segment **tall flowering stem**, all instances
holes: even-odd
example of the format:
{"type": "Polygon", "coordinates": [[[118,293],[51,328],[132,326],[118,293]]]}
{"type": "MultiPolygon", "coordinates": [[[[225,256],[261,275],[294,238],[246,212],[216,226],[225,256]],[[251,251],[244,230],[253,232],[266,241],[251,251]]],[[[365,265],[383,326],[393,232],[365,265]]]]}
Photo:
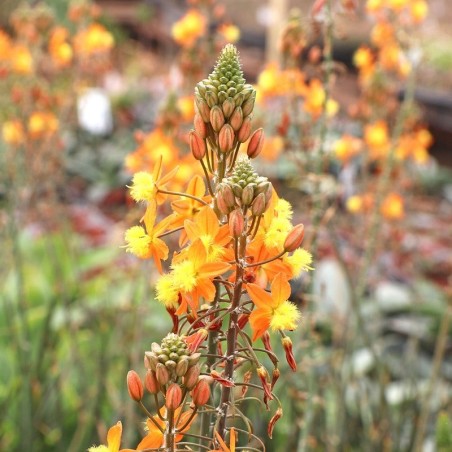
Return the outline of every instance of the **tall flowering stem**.
{"type": "Polygon", "coordinates": [[[148,416],[148,434],[139,445],[139,449],[172,451],[184,445],[193,445],[184,437],[191,435],[200,440],[200,447],[215,450],[229,440],[232,444],[242,439],[263,445],[262,441],[251,433],[250,422],[238,408],[235,402],[247,400],[247,391],[259,391],[266,406],[270,409],[270,402],[277,404],[268,429],[270,437],[276,422],[282,415],[282,407],[272,391],[280,374],[278,358],[272,350],[270,331],[280,333],[287,360],[292,370],[296,369],[290,338],[283,332],[298,327],[300,316],[297,307],[289,301],[290,289],[289,280],[310,269],[311,254],[300,247],[304,236],[303,224],[292,225],[292,208],[288,202],[278,197],[271,183],[255,171],[251,161],[259,155],[264,143],[263,129],[252,131],[252,115],[257,91],[244,80],[236,48],[228,44],[222,51],[213,72],[196,86],[194,128],[189,134],[190,149],[195,160],[199,161],[206,179],[194,175],[185,191],[175,185],[176,168],[165,175],[160,158],[152,173],[141,172],[134,175],[130,189],[133,199],[147,206],[140,226],[133,226],[126,233],[127,250],[142,259],[152,258],[161,275],[156,285],[156,298],[164,304],[173,321],[173,331],[159,344],[154,343],[144,357],[147,370],[145,385],[154,398],[156,416],[143,404],[144,397],[136,377],[128,379],[129,393],[148,416]],[[179,234],[179,249],[174,253],[169,269],[162,264],[170,255],[166,239],[173,234],[179,234]],[[159,207],[170,199],[173,213],[158,222],[159,207]],[[243,430],[238,422],[244,423],[250,434],[241,437],[243,430]],[[264,349],[254,344],[259,338],[264,342],[264,349]],[[266,360],[273,368],[271,373],[266,368],[266,360]]]}

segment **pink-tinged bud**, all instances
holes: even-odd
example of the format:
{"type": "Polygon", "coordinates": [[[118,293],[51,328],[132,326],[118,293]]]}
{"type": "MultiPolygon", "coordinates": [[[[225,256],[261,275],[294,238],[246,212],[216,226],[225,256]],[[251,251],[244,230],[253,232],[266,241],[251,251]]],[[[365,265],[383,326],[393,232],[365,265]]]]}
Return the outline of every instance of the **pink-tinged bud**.
{"type": "Polygon", "coordinates": [[[147,390],[152,394],[156,394],[160,391],[160,386],[157,380],[155,372],[151,370],[148,370],[145,377],[145,385],[147,390]]]}
{"type": "Polygon", "coordinates": [[[254,189],[256,185],[255,184],[246,185],[242,192],[241,199],[243,205],[245,206],[249,206],[252,202],[254,198],[254,189]]]}
{"type": "Polygon", "coordinates": [[[195,104],[197,108],[200,115],[204,122],[208,123],[210,120],[210,109],[207,103],[202,98],[196,97],[195,98],[195,104]]]}
{"type": "Polygon", "coordinates": [[[264,193],[260,193],[254,200],[251,206],[251,211],[254,216],[259,216],[263,214],[265,212],[266,208],[266,204],[265,197],[264,193]]]}
{"type": "Polygon", "coordinates": [[[204,140],[207,136],[207,127],[200,114],[196,113],[194,117],[194,127],[197,134],[204,140]]]}
{"type": "Polygon", "coordinates": [[[245,314],[241,314],[238,319],[237,324],[240,330],[244,330],[243,329],[246,325],[247,324],[249,319],[249,315],[245,314]]]}
{"type": "Polygon", "coordinates": [[[218,98],[216,94],[212,91],[207,91],[205,95],[205,98],[207,102],[208,106],[212,108],[214,106],[218,104],[218,98]]]}
{"type": "Polygon", "coordinates": [[[229,124],[225,124],[221,129],[219,135],[219,147],[222,152],[226,152],[231,151],[233,146],[234,140],[234,131],[230,125],[229,124]]]}
{"type": "Polygon", "coordinates": [[[210,121],[212,125],[213,130],[218,133],[221,129],[225,122],[225,119],[222,111],[220,107],[216,105],[214,106],[213,106],[210,112],[210,121]]]}
{"type": "Polygon", "coordinates": [[[233,112],[235,108],[235,102],[233,98],[229,97],[223,102],[222,106],[222,110],[224,114],[225,118],[229,118],[233,112]]]}
{"type": "Polygon", "coordinates": [[[248,157],[252,159],[258,156],[262,150],[264,143],[264,131],[262,128],[258,128],[252,135],[248,144],[247,153],[248,157]]]}
{"type": "Polygon", "coordinates": [[[268,355],[275,367],[278,363],[278,360],[273,352],[270,340],[270,336],[267,330],[262,336],[261,338],[264,345],[265,350],[269,351],[268,355]]]}
{"type": "Polygon", "coordinates": [[[221,195],[224,199],[225,202],[227,206],[231,208],[235,206],[235,196],[230,185],[226,184],[225,183],[222,187],[221,191],[221,195]]]}
{"type": "Polygon", "coordinates": [[[290,338],[286,336],[282,338],[282,344],[285,351],[286,357],[287,362],[293,371],[295,372],[297,368],[297,366],[293,352],[292,342],[290,338]]]}
{"type": "Polygon", "coordinates": [[[243,114],[245,117],[247,116],[253,111],[255,102],[255,95],[250,97],[242,104],[243,114]]]}
{"type": "Polygon", "coordinates": [[[222,198],[221,195],[216,197],[216,205],[219,211],[224,215],[230,214],[229,213],[230,209],[226,204],[223,197],[222,198]]]}
{"type": "Polygon", "coordinates": [[[276,423],[282,416],[283,415],[283,411],[281,407],[279,407],[276,411],[275,415],[273,416],[269,422],[268,426],[267,431],[269,438],[272,438],[273,430],[276,423]]]}
{"type": "Polygon", "coordinates": [[[272,375],[271,388],[273,391],[273,388],[280,376],[280,370],[278,368],[274,368],[273,371],[272,375]]]}
{"type": "Polygon", "coordinates": [[[284,251],[289,252],[295,251],[298,247],[299,248],[303,240],[304,236],[304,224],[299,224],[292,228],[292,229],[288,234],[285,240],[284,245],[284,251]]]}
{"type": "Polygon", "coordinates": [[[188,390],[190,390],[197,384],[200,373],[200,369],[199,365],[195,365],[191,367],[190,366],[183,378],[183,383],[188,390]]]}
{"type": "Polygon", "coordinates": [[[172,383],[168,388],[166,392],[165,400],[165,404],[168,409],[172,410],[176,410],[180,405],[182,401],[182,391],[179,385],[175,383],[172,383]]]}
{"type": "Polygon", "coordinates": [[[189,362],[187,357],[180,359],[181,360],[177,362],[175,372],[178,377],[180,377],[184,376],[186,372],[187,372],[189,367],[189,362]]]}
{"type": "Polygon", "coordinates": [[[164,364],[160,363],[158,363],[156,367],[156,372],[155,370],[157,380],[159,384],[163,386],[167,384],[169,380],[170,375],[168,370],[164,364]]]}
{"type": "Polygon", "coordinates": [[[141,379],[135,371],[132,370],[127,373],[127,386],[130,397],[135,401],[138,402],[142,400],[144,391],[143,385],[141,379]]]}
{"type": "Polygon", "coordinates": [[[241,107],[236,107],[229,121],[229,122],[232,127],[236,132],[241,128],[243,121],[243,113],[241,107]]]}
{"type": "Polygon", "coordinates": [[[268,373],[264,366],[260,365],[257,369],[257,373],[261,381],[262,386],[264,391],[264,395],[266,399],[270,400],[274,399],[271,393],[271,389],[267,379],[268,375],[268,373]]]}
{"type": "Polygon", "coordinates": [[[244,220],[243,213],[241,209],[236,209],[230,213],[229,220],[229,229],[231,236],[237,238],[241,236],[244,230],[244,220]]]}
{"type": "Polygon", "coordinates": [[[193,155],[196,160],[201,160],[204,156],[207,150],[205,140],[200,137],[196,132],[192,130],[189,134],[189,142],[191,151],[193,155]]]}
{"type": "Polygon", "coordinates": [[[205,405],[209,401],[211,393],[209,383],[203,378],[198,381],[192,392],[192,400],[195,406],[199,407],[205,405]]]}
{"type": "Polygon", "coordinates": [[[250,137],[252,128],[251,127],[251,117],[249,116],[244,119],[242,124],[238,132],[237,137],[239,142],[242,143],[246,142],[249,138],[250,137]]]}

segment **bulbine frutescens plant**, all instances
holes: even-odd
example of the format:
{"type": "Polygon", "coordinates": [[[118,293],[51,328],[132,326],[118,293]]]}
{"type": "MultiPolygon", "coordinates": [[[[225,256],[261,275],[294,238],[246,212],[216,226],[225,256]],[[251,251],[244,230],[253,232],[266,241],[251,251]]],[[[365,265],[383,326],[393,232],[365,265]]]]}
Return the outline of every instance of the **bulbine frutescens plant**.
{"type": "MultiPolygon", "coordinates": [[[[173,330],[158,344],[154,342],[145,355],[146,376],[143,382],[134,370],[127,375],[129,395],[141,406],[147,417],[148,433],[135,450],[175,451],[180,450],[232,450],[239,442],[247,445],[247,450],[262,450],[263,442],[252,433],[251,423],[242,412],[242,402],[256,398],[248,394],[259,390],[261,402],[274,412],[268,424],[268,435],[272,435],[274,424],[282,415],[282,408],[272,390],[279,376],[278,357],[272,350],[270,332],[280,335],[289,365],[295,371],[296,362],[292,353],[292,342],[285,332],[298,326],[300,314],[296,306],[288,301],[290,294],[289,280],[310,269],[311,255],[300,247],[304,233],[303,224],[291,225],[292,209],[288,202],[278,197],[270,182],[254,171],[251,161],[259,155],[264,141],[263,129],[252,132],[252,115],[256,93],[252,86],[245,83],[235,46],[228,45],[223,49],[212,75],[196,85],[194,127],[189,137],[192,154],[202,167],[205,177],[194,176],[183,193],[170,190],[177,169],[163,175],[161,161],[156,163],[153,173],[141,172],[134,175],[130,190],[132,198],[146,206],[141,225],[131,227],[125,234],[128,251],[143,259],[153,258],[161,275],[156,284],[156,298],[164,304],[173,321],[173,330]],[[171,234],[179,234],[179,249],[174,253],[168,271],[164,271],[162,264],[169,256],[169,248],[163,239],[171,234]],[[171,199],[171,215],[156,223],[158,207],[171,199]],[[152,408],[145,407],[144,387],[151,394],[152,408]],[[273,366],[271,372],[267,371],[268,362],[273,366]],[[264,347],[255,343],[260,339],[264,347]]],[[[108,450],[118,450],[122,426],[118,424],[110,429],[108,450]]]]}

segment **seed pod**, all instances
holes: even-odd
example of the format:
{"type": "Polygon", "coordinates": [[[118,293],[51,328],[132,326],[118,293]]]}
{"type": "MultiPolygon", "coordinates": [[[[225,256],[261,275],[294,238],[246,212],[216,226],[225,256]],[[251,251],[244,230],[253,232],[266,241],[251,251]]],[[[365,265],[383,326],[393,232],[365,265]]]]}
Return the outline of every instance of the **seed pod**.
{"type": "Polygon", "coordinates": [[[241,128],[243,121],[243,113],[241,107],[236,107],[229,121],[229,122],[231,126],[236,132],[241,128]]]}
{"type": "Polygon", "coordinates": [[[230,213],[229,220],[229,229],[231,236],[237,238],[241,236],[244,230],[244,219],[243,214],[241,209],[235,209],[230,213]]]}
{"type": "Polygon", "coordinates": [[[130,370],[127,375],[127,386],[129,395],[134,401],[138,402],[142,400],[144,391],[142,382],[136,371],[130,370]]]}
{"type": "Polygon", "coordinates": [[[287,252],[291,252],[296,250],[301,244],[303,240],[304,236],[304,224],[299,224],[292,228],[292,230],[288,234],[285,240],[284,245],[284,250],[287,252]]]}
{"type": "Polygon", "coordinates": [[[179,385],[175,383],[173,383],[167,388],[165,399],[166,397],[165,403],[166,407],[171,410],[176,410],[180,405],[182,401],[182,391],[179,385]]]}
{"type": "Polygon", "coordinates": [[[234,99],[230,97],[229,97],[223,102],[222,106],[222,110],[226,119],[228,119],[234,111],[235,105],[234,99]]]}
{"type": "Polygon", "coordinates": [[[262,149],[264,144],[264,132],[262,128],[260,128],[255,131],[252,135],[248,144],[247,153],[248,157],[250,158],[254,158],[258,156],[262,149]]]}
{"type": "Polygon", "coordinates": [[[247,141],[251,134],[251,116],[247,116],[243,121],[243,122],[238,132],[237,136],[239,143],[243,143],[247,141]]]}
{"type": "Polygon", "coordinates": [[[218,133],[224,124],[225,122],[225,118],[221,108],[219,106],[215,105],[216,106],[213,106],[210,112],[210,121],[214,130],[214,131],[218,133]]]}
{"type": "Polygon", "coordinates": [[[155,372],[151,370],[148,370],[145,377],[145,385],[147,390],[152,394],[156,394],[158,393],[160,389],[160,385],[157,380],[155,372]]]}
{"type": "Polygon", "coordinates": [[[192,392],[192,398],[194,405],[198,407],[205,405],[209,401],[210,397],[210,387],[206,379],[203,378],[198,381],[192,392]]]}
{"type": "Polygon", "coordinates": [[[207,136],[207,128],[206,124],[199,113],[196,113],[194,117],[194,127],[197,134],[204,140],[207,136]]]}
{"type": "Polygon", "coordinates": [[[224,124],[220,131],[219,136],[219,147],[222,152],[228,152],[232,150],[234,139],[234,131],[230,125],[228,124],[224,124]]]}

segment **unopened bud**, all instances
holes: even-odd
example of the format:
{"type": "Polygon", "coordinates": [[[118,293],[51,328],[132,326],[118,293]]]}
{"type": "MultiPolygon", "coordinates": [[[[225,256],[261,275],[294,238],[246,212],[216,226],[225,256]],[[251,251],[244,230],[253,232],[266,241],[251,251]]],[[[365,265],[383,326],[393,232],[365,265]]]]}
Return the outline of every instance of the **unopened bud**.
{"type": "Polygon", "coordinates": [[[251,117],[247,116],[243,121],[241,126],[238,132],[237,137],[239,142],[242,143],[246,142],[250,136],[252,128],[251,127],[251,117]]]}
{"type": "Polygon", "coordinates": [[[223,184],[221,188],[221,196],[224,200],[227,206],[231,208],[235,206],[235,197],[231,187],[227,184],[223,184]]]}
{"type": "Polygon", "coordinates": [[[155,371],[156,367],[156,366],[158,363],[159,362],[157,356],[152,352],[145,352],[145,359],[144,357],[145,363],[145,367],[148,368],[149,368],[155,371]]]}
{"type": "Polygon", "coordinates": [[[194,127],[197,134],[204,140],[207,136],[207,127],[200,114],[196,113],[194,117],[194,127]]]}
{"type": "Polygon", "coordinates": [[[204,122],[208,123],[210,120],[210,109],[206,101],[201,98],[195,97],[196,106],[200,115],[204,122]]]}
{"type": "Polygon", "coordinates": [[[172,383],[168,388],[166,392],[165,400],[165,404],[168,409],[172,410],[176,410],[180,405],[182,401],[182,391],[179,385],[175,383],[172,383]]]}
{"type": "Polygon", "coordinates": [[[243,214],[241,209],[236,209],[230,213],[229,220],[229,229],[231,236],[237,238],[241,236],[244,230],[244,219],[243,214]]]}
{"type": "Polygon", "coordinates": [[[284,336],[281,341],[286,355],[286,359],[289,365],[294,372],[296,371],[297,367],[297,366],[294,355],[293,354],[293,349],[292,342],[290,338],[286,336],[284,336]]]}
{"type": "Polygon", "coordinates": [[[156,367],[156,377],[159,384],[163,386],[167,384],[169,380],[170,375],[168,370],[164,364],[160,363],[158,363],[156,367]]]}
{"type": "Polygon", "coordinates": [[[205,95],[205,98],[209,107],[212,108],[213,106],[218,104],[218,98],[216,94],[212,91],[207,91],[205,95]]]}
{"type": "Polygon", "coordinates": [[[288,234],[285,240],[284,245],[284,250],[287,252],[291,252],[296,250],[301,244],[303,240],[304,236],[304,224],[299,224],[292,228],[292,229],[288,234]]]}
{"type": "Polygon", "coordinates": [[[251,211],[254,216],[259,216],[263,214],[265,212],[266,208],[265,196],[264,193],[260,193],[254,200],[251,206],[251,211]]]}
{"type": "Polygon", "coordinates": [[[243,205],[245,206],[249,206],[252,202],[254,198],[254,190],[255,184],[251,184],[244,187],[242,192],[241,199],[243,205]]]}
{"type": "Polygon", "coordinates": [[[234,131],[238,131],[241,127],[243,122],[243,113],[241,107],[236,107],[229,121],[230,124],[234,130],[234,131]]]}
{"type": "Polygon", "coordinates": [[[255,102],[255,95],[256,94],[252,95],[242,104],[243,114],[245,117],[247,116],[253,111],[255,102]]]}
{"type": "Polygon", "coordinates": [[[191,151],[193,155],[196,160],[201,160],[204,156],[207,150],[205,140],[200,137],[196,132],[192,130],[189,134],[189,142],[191,151]]]}
{"type": "Polygon", "coordinates": [[[229,124],[225,124],[221,129],[219,135],[219,147],[222,152],[227,152],[231,150],[232,150],[234,139],[234,131],[230,125],[229,124]]]}
{"type": "Polygon", "coordinates": [[[210,397],[210,387],[206,379],[203,378],[198,381],[192,392],[192,398],[194,405],[198,407],[205,405],[209,401],[210,397]]]}
{"type": "Polygon", "coordinates": [[[200,373],[200,369],[199,365],[195,365],[191,367],[190,366],[183,378],[183,383],[188,390],[190,390],[197,384],[200,373]]]}
{"type": "Polygon", "coordinates": [[[269,384],[267,379],[268,375],[268,373],[264,366],[260,365],[257,369],[257,373],[261,381],[261,382],[264,392],[265,397],[269,400],[272,400],[273,398],[269,384]]]}
{"type": "Polygon", "coordinates": [[[278,368],[274,368],[273,370],[272,377],[271,385],[271,389],[273,389],[273,388],[280,376],[280,370],[278,368]]]}
{"type": "Polygon", "coordinates": [[[157,380],[155,372],[149,369],[146,374],[145,379],[145,385],[147,390],[152,394],[156,394],[160,391],[160,386],[157,380]]]}
{"type": "Polygon", "coordinates": [[[127,375],[127,386],[130,397],[135,401],[138,402],[142,400],[144,391],[142,382],[136,371],[130,370],[127,375]]]}
{"type": "Polygon", "coordinates": [[[225,122],[225,118],[221,109],[219,106],[215,105],[216,106],[213,106],[210,112],[210,121],[212,125],[213,130],[218,133],[224,124],[225,122]]]}
{"type": "Polygon", "coordinates": [[[248,157],[250,158],[254,158],[258,156],[262,150],[264,143],[264,132],[262,128],[260,128],[255,131],[252,135],[248,144],[247,153],[248,157]]]}
{"type": "Polygon", "coordinates": [[[231,115],[235,108],[235,103],[233,98],[229,97],[223,102],[222,108],[225,118],[227,118],[228,119],[231,115]]]}
{"type": "Polygon", "coordinates": [[[175,371],[177,376],[180,377],[182,377],[187,372],[189,365],[188,358],[183,358],[177,363],[175,371]]]}
{"type": "Polygon", "coordinates": [[[216,200],[216,206],[220,212],[224,215],[228,215],[230,211],[230,209],[225,202],[224,198],[220,195],[217,195],[216,200]]]}

